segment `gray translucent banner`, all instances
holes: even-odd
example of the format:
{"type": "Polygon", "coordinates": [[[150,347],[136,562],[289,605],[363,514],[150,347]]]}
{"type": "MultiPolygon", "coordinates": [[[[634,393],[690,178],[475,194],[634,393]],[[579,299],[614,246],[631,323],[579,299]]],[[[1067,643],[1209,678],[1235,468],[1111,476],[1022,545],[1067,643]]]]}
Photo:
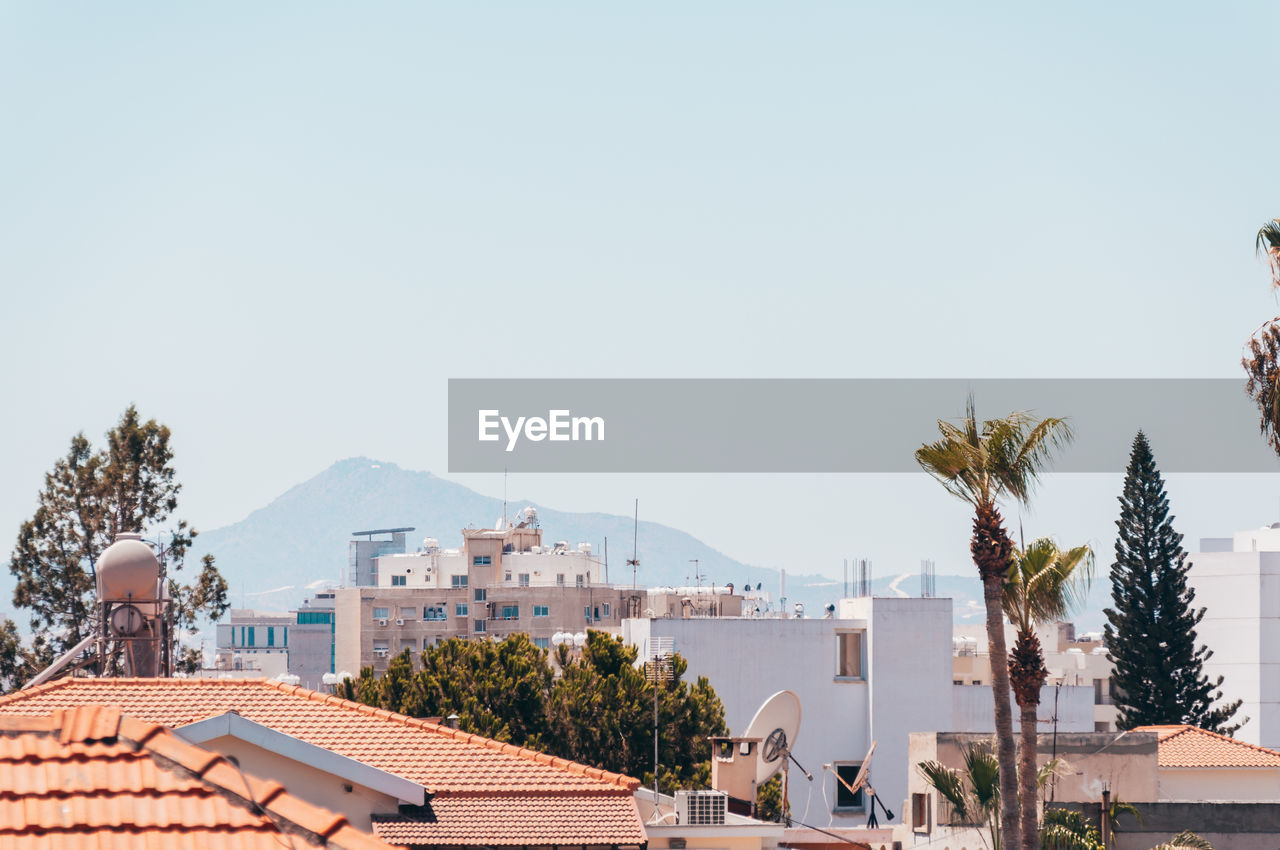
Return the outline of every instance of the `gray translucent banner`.
{"type": "Polygon", "coordinates": [[[1134,435],[1141,427],[1151,440],[1160,467],[1167,472],[1276,472],[1280,464],[1259,434],[1258,411],[1244,391],[1244,380],[1224,379],[995,379],[973,380],[931,379],[454,379],[449,381],[449,472],[632,473],[917,472],[914,449],[938,436],[936,420],[961,417],[967,394],[974,394],[979,419],[1000,417],[1016,410],[1069,418],[1077,439],[1053,464],[1053,472],[1123,472],[1134,435]]]}

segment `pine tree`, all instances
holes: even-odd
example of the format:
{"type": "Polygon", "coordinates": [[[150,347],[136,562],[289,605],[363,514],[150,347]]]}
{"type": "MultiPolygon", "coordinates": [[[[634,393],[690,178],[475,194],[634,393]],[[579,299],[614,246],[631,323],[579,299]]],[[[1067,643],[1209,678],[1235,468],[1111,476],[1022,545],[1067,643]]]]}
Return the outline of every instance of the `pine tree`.
{"type": "Polygon", "coordinates": [[[1195,628],[1204,616],[1204,609],[1193,609],[1194,592],[1187,584],[1188,565],[1181,545],[1182,535],[1174,531],[1164,484],[1146,436],[1140,430],[1135,438],[1121,498],[1115,561],[1111,568],[1113,608],[1106,609],[1105,643],[1114,667],[1113,682],[1121,730],[1152,724],[1187,724],[1230,735],[1245,722],[1230,723],[1241,701],[1214,706],[1221,698],[1222,677],[1211,683],[1201,668],[1212,653],[1203,645],[1197,646],[1195,628]]]}

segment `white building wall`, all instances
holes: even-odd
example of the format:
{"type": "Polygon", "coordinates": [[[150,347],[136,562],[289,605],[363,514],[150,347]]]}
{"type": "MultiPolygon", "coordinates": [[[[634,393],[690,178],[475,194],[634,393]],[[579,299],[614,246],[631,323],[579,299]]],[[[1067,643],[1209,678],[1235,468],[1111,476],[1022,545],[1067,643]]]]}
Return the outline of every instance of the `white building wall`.
{"type": "Polygon", "coordinates": [[[1222,675],[1224,700],[1244,700],[1236,719],[1250,718],[1235,735],[1240,740],[1272,748],[1280,747],[1280,530],[1267,528],[1252,532],[1238,532],[1232,539],[1233,551],[1222,551],[1225,540],[1203,540],[1201,548],[1208,550],[1189,556],[1188,584],[1195,592],[1194,606],[1205,608],[1205,616],[1197,628],[1197,639],[1213,652],[1202,668],[1212,681],[1222,675]]]}
{"type": "Polygon", "coordinates": [[[1220,802],[1273,801],[1280,800],[1280,768],[1159,768],[1157,772],[1158,782],[1158,793],[1160,801],[1205,801],[1220,802]]]}
{"type": "MultiPolygon", "coordinates": [[[[953,710],[953,731],[959,733],[994,733],[994,704],[990,685],[952,685],[953,710]]],[[[1057,696],[1057,728],[1059,732],[1093,732],[1095,728],[1094,690],[1092,686],[1063,686],[1057,696]]],[[[1039,723],[1038,732],[1051,733],[1054,727],[1055,701],[1055,688],[1046,685],[1041,691],[1041,700],[1038,712],[1039,723]]],[[[1015,731],[1020,728],[1020,710],[1011,697],[1015,731]]]]}

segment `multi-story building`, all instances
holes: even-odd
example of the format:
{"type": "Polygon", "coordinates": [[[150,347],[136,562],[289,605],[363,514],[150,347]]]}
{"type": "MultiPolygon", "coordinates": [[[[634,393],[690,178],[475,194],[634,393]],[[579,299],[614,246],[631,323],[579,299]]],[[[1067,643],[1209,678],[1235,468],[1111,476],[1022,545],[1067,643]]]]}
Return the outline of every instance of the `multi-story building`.
{"type": "Polygon", "coordinates": [[[406,534],[415,530],[412,526],[399,528],[377,529],[353,532],[349,543],[347,584],[354,586],[372,586],[377,584],[376,559],[382,555],[406,552],[406,534]]]}
{"type": "Polygon", "coordinates": [[[216,646],[215,669],[271,677],[285,674],[288,669],[288,647],[293,619],[291,615],[256,611],[252,609],[231,609],[230,622],[218,624],[216,630],[216,646]]]}
{"type": "Polygon", "coordinates": [[[537,645],[549,648],[554,640],[592,628],[617,632],[625,616],[638,616],[647,603],[644,590],[611,586],[602,582],[602,565],[585,542],[571,548],[566,540],[545,547],[533,513],[526,511],[524,522],[501,529],[465,529],[462,549],[443,549],[430,537],[416,553],[384,553],[373,558],[371,572],[377,584],[334,590],[334,670],[356,672],[368,665],[383,671],[391,657],[407,649],[416,653],[446,638],[498,638],[515,633],[527,633],[537,645]]]}
{"type": "MultiPolygon", "coordinates": [[[[1038,627],[1035,632],[1040,641],[1049,677],[1041,705],[1051,712],[1055,698],[1059,704],[1059,729],[1074,732],[1116,730],[1117,711],[1112,694],[1113,664],[1106,654],[1100,633],[1077,634],[1073,623],[1055,622],[1038,627]],[[1092,716],[1089,723],[1081,725],[1079,715],[1082,702],[1092,701],[1092,716]]],[[[952,643],[953,659],[953,682],[958,687],[986,689],[986,697],[975,694],[969,699],[957,694],[956,705],[973,704],[979,706],[984,714],[990,714],[991,669],[985,625],[976,624],[955,626],[952,643]]],[[[958,713],[954,719],[957,724],[951,731],[960,732],[987,731],[958,713]]],[[[1016,635],[1013,627],[1006,623],[1006,646],[1012,649],[1016,635]]]]}
{"type": "Polygon", "coordinates": [[[1202,668],[1211,681],[1223,676],[1222,692],[1226,701],[1243,700],[1235,720],[1249,719],[1234,735],[1242,741],[1270,748],[1280,748],[1280,523],[1258,529],[1236,532],[1232,537],[1201,539],[1200,552],[1189,556],[1188,586],[1195,592],[1193,608],[1205,608],[1205,615],[1197,627],[1197,639],[1212,651],[1202,668]]]}
{"type": "MultiPolygon", "coordinates": [[[[290,644],[288,648],[288,673],[298,677],[302,686],[318,690],[327,684],[324,679],[325,674],[339,673],[335,666],[335,626],[334,603],[335,595],[333,589],[316,592],[312,598],[305,600],[299,608],[291,613],[296,623],[290,627],[290,644]]],[[[354,675],[357,671],[346,671],[354,675]]]]}

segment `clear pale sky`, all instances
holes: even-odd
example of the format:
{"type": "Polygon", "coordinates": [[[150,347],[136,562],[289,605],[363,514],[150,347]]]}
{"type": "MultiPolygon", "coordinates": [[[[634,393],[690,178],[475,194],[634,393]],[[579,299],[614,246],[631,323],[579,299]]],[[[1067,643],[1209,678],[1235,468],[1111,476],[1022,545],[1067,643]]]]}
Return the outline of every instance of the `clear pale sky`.
{"type": "MultiPolygon", "coordinates": [[[[1279,117],[1273,98],[1276,4],[906,4],[900,3],[120,4],[0,2],[0,392],[0,546],[31,512],[44,474],[79,429],[97,440],[130,402],[174,428],[185,516],[202,529],[230,523],[338,459],[360,454],[446,475],[445,382],[451,377],[1237,377],[1243,341],[1279,309],[1251,245],[1258,224],[1280,214],[1279,117]]],[[[841,556],[874,556],[877,574],[915,570],[929,556],[942,572],[967,572],[967,512],[924,476],[524,476],[511,479],[510,494],[566,509],[630,513],[681,527],[740,560],[838,574],[841,556]]],[[[1170,494],[1188,540],[1280,519],[1280,480],[1258,476],[1174,476],[1170,494]]],[[[1093,541],[1109,554],[1119,476],[1061,477],[1047,480],[1026,531],[1093,541]]],[[[500,476],[451,476],[500,496],[500,476]]]]}

